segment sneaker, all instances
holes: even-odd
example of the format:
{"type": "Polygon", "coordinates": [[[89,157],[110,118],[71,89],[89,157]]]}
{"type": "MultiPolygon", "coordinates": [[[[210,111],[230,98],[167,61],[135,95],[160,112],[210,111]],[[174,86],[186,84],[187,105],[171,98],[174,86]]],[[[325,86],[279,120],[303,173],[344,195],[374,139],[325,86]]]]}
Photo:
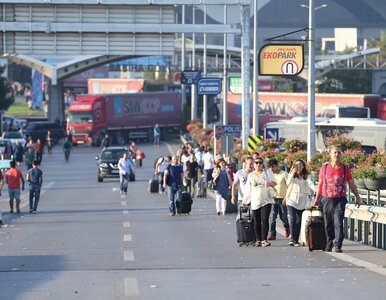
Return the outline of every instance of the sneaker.
{"type": "Polygon", "coordinates": [[[34,209],[32,213],[34,214],[36,214],[39,213],[35,210],[34,209]]]}
{"type": "Polygon", "coordinates": [[[20,209],[17,209],[17,213],[20,214],[20,209]]]}
{"type": "Polygon", "coordinates": [[[217,215],[219,215],[220,217],[221,213],[220,210],[219,212],[218,210],[217,215]]]}
{"type": "Polygon", "coordinates": [[[29,212],[32,213],[33,211],[33,209],[30,209],[29,212]]]}
{"type": "Polygon", "coordinates": [[[268,238],[268,240],[276,240],[276,236],[274,235],[269,235],[268,238]]]}
{"type": "Polygon", "coordinates": [[[285,228],[285,236],[287,239],[290,235],[290,228],[285,228]]]}
{"type": "Polygon", "coordinates": [[[0,226],[4,225],[3,224],[2,220],[0,220],[0,226]]]}
{"type": "Polygon", "coordinates": [[[170,213],[170,216],[175,216],[175,213],[170,213]]]}
{"type": "Polygon", "coordinates": [[[289,244],[291,246],[295,246],[295,242],[294,241],[290,241],[289,244]]]}
{"type": "Polygon", "coordinates": [[[297,241],[295,244],[294,242],[294,247],[299,247],[300,245],[297,241]]]}
{"type": "Polygon", "coordinates": [[[272,246],[271,245],[271,243],[265,240],[261,242],[261,246],[264,247],[272,246]]]}
{"type": "Polygon", "coordinates": [[[333,247],[327,246],[325,250],[327,252],[332,252],[332,248],[333,247]]]}
{"type": "Polygon", "coordinates": [[[10,213],[14,213],[14,211],[12,210],[10,210],[10,213]]]}
{"type": "Polygon", "coordinates": [[[262,242],[260,241],[256,241],[255,246],[257,247],[261,247],[262,246],[262,242]]]}
{"type": "Polygon", "coordinates": [[[342,253],[343,252],[341,248],[335,248],[335,252],[338,253],[342,253]]]}

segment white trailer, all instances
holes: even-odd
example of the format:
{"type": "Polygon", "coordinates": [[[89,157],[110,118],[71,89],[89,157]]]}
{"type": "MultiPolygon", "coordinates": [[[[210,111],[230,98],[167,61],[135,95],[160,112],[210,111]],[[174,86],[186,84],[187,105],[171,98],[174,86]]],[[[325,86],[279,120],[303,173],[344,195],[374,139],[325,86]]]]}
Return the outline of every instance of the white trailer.
{"type": "MultiPolygon", "coordinates": [[[[316,146],[317,150],[324,150],[326,147],[326,141],[328,137],[339,135],[346,135],[349,137],[359,141],[364,145],[376,147],[378,151],[381,149],[386,149],[386,121],[378,119],[344,118],[334,118],[330,119],[324,118],[317,118],[315,123],[316,131],[316,146]]],[[[275,122],[266,123],[265,127],[265,131],[278,132],[277,139],[282,140],[294,139],[297,138],[306,141],[307,139],[307,118],[303,117],[297,117],[290,120],[282,120],[275,122]]]]}

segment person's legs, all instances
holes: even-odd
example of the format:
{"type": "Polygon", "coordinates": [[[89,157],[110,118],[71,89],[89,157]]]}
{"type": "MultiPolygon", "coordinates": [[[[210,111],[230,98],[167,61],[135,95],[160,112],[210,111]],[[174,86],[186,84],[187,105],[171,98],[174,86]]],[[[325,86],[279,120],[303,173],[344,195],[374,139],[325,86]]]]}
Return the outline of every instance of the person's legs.
{"type": "Polygon", "coordinates": [[[280,200],[279,203],[279,209],[278,207],[279,216],[283,224],[284,228],[289,228],[288,213],[287,207],[282,205],[282,200],[280,200]]]}
{"type": "Polygon", "coordinates": [[[127,194],[127,190],[129,181],[129,174],[125,174],[124,176],[123,174],[123,185],[122,183],[123,191],[126,195],[127,194]]]}
{"type": "Polygon", "coordinates": [[[119,175],[120,177],[120,193],[122,194],[124,190],[123,189],[123,184],[124,180],[123,177],[124,175],[120,173],[119,175]]]}
{"type": "Polygon", "coordinates": [[[33,210],[34,204],[33,202],[35,190],[34,190],[33,186],[30,186],[29,195],[29,203],[30,213],[33,210]]]}
{"type": "Polygon", "coordinates": [[[215,194],[216,202],[216,210],[217,214],[220,214],[222,211],[222,195],[220,193],[216,192],[215,194]]]}
{"type": "Polygon", "coordinates": [[[158,172],[158,179],[159,189],[159,193],[161,193],[165,191],[163,187],[163,177],[164,173],[162,172],[158,172]]]}
{"type": "Polygon", "coordinates": [[[40,187],[36,187],[34,188],[35,190],[35,200],[33,208],[34,211],[37,211],[38,203],[39,205],[40,195],[40,187]]]}
{"type": "Polygon", "coordinates": [[[295,222],[294,227],[293,234],[292,238],[296,245],[297,244],[298,244],[301,227],[301,224],[302,214],[304,210],[299,210],[294,208],[295,214],[295,222]]]}
{"type": "Polygon", "coordinates": [[[13,208],[14,206],[13,202],[14,204],[14,198],[15,198],[14,194],[14,190],[10,189],[8,190],[9,194],[9,199],[10,213],[13,213],[14,212],[13,208]]]}
{"type": "Polygon", "coordinates": [[[14,195],[16,202],[16,209],[17,213],[20,213],[20,190],[14,190],[14,195]]]}
{"type": "Polygon", "coordinates": [[[271,204],[267,204],[261,208],[261,229],[262,235],[261,237],[263,241],[266,241],[267,239],[269,228],[269,218],[271,210],[272,205],[271,204]]]}
{"type": "Polygon", "coordinates": [[[175,191],[173,187],[167,186],[167,192],[169,200],[169,208],[171,215],[175,215],[176,211],[175,203],[174,199],[175,195],[175,191]]]}
{"type": "Polygon", "coordinates": [[[272,240],[276,238],[276,223],[277,215],[279,210],[279,206],[275,199],[275,203],[272,206],[269,218],[269,225],[270,223],[269,231],[270,235],[269,235],[268,239],[272,240]]]}
{"type": "Polygon", "coordinates": [[[335,248],[340,250],[342,246],[342,243],[344,238],[343,223],[345,210],[345,206],[347,202],[346,198],[341,198],[337,201],[334,212],[334,217],[335,237],[334,244],[335,248]]]}
{"type": "Polygon", "coordinates": [[[333,247],[335,237],[334,218],[334,208],[335,210],[334,200],[324,197],[322,197],[321,202],[324,217],[326,233],[327,243],[327,248],[330,249],[333,247]]]}
{"type": "Polygon", "coordinates": [[[254,228],[257,240],[257,242],[261,242],[262,240],[261,220],[261,207],[260,209],[254,210],[252,210],[252,217],[254,221],[254,228]]]}
{"type": "Polygon", "coordinates": [[[291,242],[289,243],[294,243],[295,241],[295,237],[296,217],[296,209],[293,207],[288,205],[287,207],[290,217],[289,224],[290,224],[291,242]]]}

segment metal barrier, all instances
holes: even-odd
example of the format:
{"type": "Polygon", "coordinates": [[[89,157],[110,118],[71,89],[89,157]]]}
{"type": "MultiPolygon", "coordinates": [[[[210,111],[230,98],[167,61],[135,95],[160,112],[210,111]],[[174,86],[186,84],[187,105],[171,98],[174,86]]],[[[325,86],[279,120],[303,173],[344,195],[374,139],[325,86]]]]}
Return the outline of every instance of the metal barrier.
{"type": "Polygon", "coordinates": [[[348,196],[349,202],[346,206],[344,227],[345,237],[353,241],[355,241],[381,249],[386,250],[386,197],[382,193],[386,191],[377,191],[373,192],[368,190],[360,190],[361,197],[365,196],[361,199],[367,204],[362,205],[358,208],[351,202],[355,202],[349,190],[348,196]]]}

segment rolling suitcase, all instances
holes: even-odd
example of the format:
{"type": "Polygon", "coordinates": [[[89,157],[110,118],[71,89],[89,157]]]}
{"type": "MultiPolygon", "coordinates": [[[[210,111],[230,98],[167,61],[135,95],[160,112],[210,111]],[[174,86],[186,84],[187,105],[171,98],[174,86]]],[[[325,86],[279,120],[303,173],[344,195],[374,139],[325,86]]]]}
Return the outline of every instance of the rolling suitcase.
{"type": "Polygon", "coordinates": [[[155,174],[152,179],[149,180],[149,192],[152,193],[158,193],[159,187],[158,177],[155,174]]]}
{"type": "Polygon", "coordinates": [[[307,218],[305,228],[306,242],[309,248],[309,251],[318,250],[325,250],[327,245],[327,241],[325,231],[324,218],[321,216],[314,216],[311,214],[312,215],[307,218]]]}
{"type": "Polygon", "coordinates": [[[238,243],[240,247],[244,245],[248,246],[249,245],[253,245],[256,241],[256,236],[254,228],[254,221],[251,217],[250,211],[250,207],[246,208],[240,208],[240,210],[236,223],[237,243],[238,243]],[[246,210],[248,214],[247,216],[243,216],[244,211],[246,210]]]}
{"type": "Polygon", "coordinates": [[[313,207],[314,208],[306,209],[304,210],[302,214],[301,226],[300,235],[300,244],[303,246],[307,246],[306,233],[306,223],[308,219],[308,217],[313,216],[317,216],[321,217],[322,216],[322,212],[319,208],[313,207]]]}
{"type": "Polygon", "coordinates": [[[191,209],[193,201],[189,192],[185,191],[184,190],[181,194],[179,201],[177,201],[177,213],[180,214],[189,214],[191,211],[191,209]]]}
{"type": "Polygon", "coordinates": [[[207,190],[205,182],[201,179],[196,183],[196,190],[197,198],[207,198],[207,190]]]}
{"type": "Polygon", "coordinates": [[[224,200],[224,198],[222,199],[223,203],[223,207],[225,204],[225,214],[229,214],[236,213],[238,212],[237,201],[236,204],[232,204],[231,199],[231,195],[228,195],[224,200]]]}

